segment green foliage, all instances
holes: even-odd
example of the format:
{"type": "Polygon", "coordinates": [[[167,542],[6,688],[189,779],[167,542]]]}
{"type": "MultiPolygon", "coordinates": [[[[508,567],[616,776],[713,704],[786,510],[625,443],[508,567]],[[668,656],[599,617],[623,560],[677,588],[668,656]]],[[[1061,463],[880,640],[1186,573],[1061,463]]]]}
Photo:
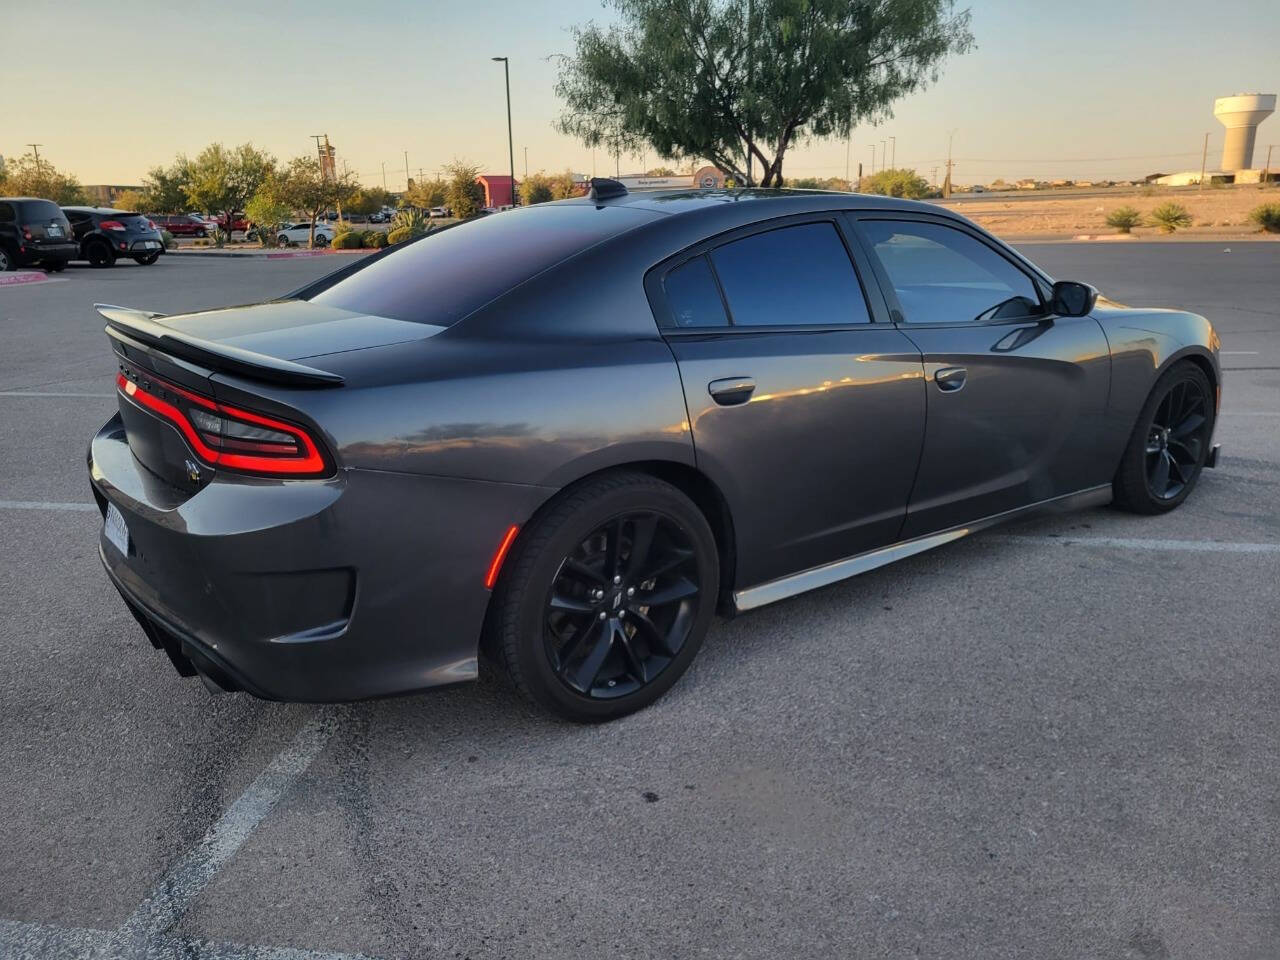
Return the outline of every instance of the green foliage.
{"type": "Polygon", "coordinates": [[[837,177],[823,178],[806,177],[793,180],[787,182],[787,186],[794,189],[813,189],[844,192],[850,192],[851,186],[847,180],[837,177]]]}
{"type": "Polygon", "coordinates": [[[431,180],[419,182],[415,182],[412,190],[406,191],[402,201],[404,204],[421,207],[427,209],[445,205],[448,192],[448,182],[438,177],[431,180]]]}
{"type": "Polygon", "coordinates": [[[364,246],[368,248],[381,249],[388,245],[387,233],[375,230],[369,230],[364,233],[364,246]]]}
{"type": "Polygon", "coordinates": [[[161,236],[165,249],[170,250],[178,248],[178,243],[173,234],[166,230],[161,230],[161,236]]]}
{"type": "Polygon", "coordinates": [[[317,158],[305,155],[292,159],[287,166],[276,174],[272,181],[272,192],[276,199],[291,210],[303,212],[310,223],[309,246],[314,247],[314,225],[320,214],[327,209],[340,205],[347,205],[359,188],[352,175],[346,174],[330,177],[326,177],[317,158]]]}
{"type": "Polygon", "coordinates": [[[189,209],[186,188],[190,180],[190,162],[184,157],[180,155],[170,167],[154,167],[143,181],[143,191],[145,198],[145,208],[148,212],[160,214],[181,214],[189,209]]]}
{"type": "Polygon", "coordinates": [[[129,212],[144,212],[155,213],[147,208],[145,192],[128,190],[119,194],[112,203],[113,208],[129,212]]]}
{"type": "Polygon", "coordinates": [[[364,238],[361,232],[349,230],[344,230],[335,234],[331,244],[334,249],[358,249],[364,246],[364,238]]]}
{"type": "Polygon", "coordinates": [[[932,191],[927,181],[912,169],[890,168],[876,173],[863,179],[862,191],[866,193],[911,199],[919,199],[929,196],[932,191]]]}
{"type": "Polygon", "coordinates": [[[407,227],[398,227],[389,231],[386,235],[387,240],[389,244],[397,244],[403,242],[412,238],[413,234],[407,227]]]}
{"type": "Polygon", "coordinates": [[[1192,219],[1185,207],[1175,202],[1166,202],[1154,208],[1150,215],[1152,225],[1158,226],[1163,233],[1172,234],[1179,228],[1184,228],[1191,225],[1192,219]]]}
{"type": "Polygon", "coordinates": [[[1141,224],[1142,218],[1141,213],[1135,208],[1131,206],[1122,206],[1112,211],[1106,218],[1106,224],[1117,229],[1121,233],[1125,234],[1130,233],[1132,228],[1141,224]]]}
{"type": "Polygon", "coordinates": [[[1249,213],[1249,221],[1256,224],[1264,231],[1270,233],[1280,233],[1280,203],[1272,203],[1258,205],[1249,213]]]}
{"type": "Polygon", "coordinates": [[[445,203],[452,211],[454,216],[464,220],[477,216],[484,205],[484,188],[476,179],[480,172],[480,168],[460,160],[456,160],[444,168],[448,176],[445,203]]]}
{"type": "Polygon", "coordinates": [[[678,176],[675,170],[664,166],[659,166],[646,172],[645,177],[671,177],[678,176]]]}
{"type": "Polygon", "coordinates": [[[7,162],[3,189],[10,196],[31,196],[50,200],[59,205],[84,204],[86,197],[77,179],[72,175],[59,172],[46,158],[40,158],[38,162],[33,153],[27,153],[17,160],[7,162]]]}
{"type": "Polygon", "coordinates": [[[578,196],[582,193],[574,179],[571,170],[566,170],[561,173],[549,176],[548,181],[551,191],[553,200],[560,200],[578,196]]]}
{"type": "MultiPolygon", "coordinates": [[[[225,216],[228,227],[262,185],[274,173],[275,161],[272,156],[256,149],[248,143],[229,149],[218,142],[205,148],[187,167],[187,180],[184,191],[191,208],[225,216]]],[[[230,230],[218,229],[219,237],[230,230]]]]}
{"type": "Polygon", "coordinates": [[[360,187],[351,199],[343,207],[345,212],[367,215],[377,212],[385,206],[391,206],[393,198],[389,192],[379,187],[360,187]]]}
{"type": "Polygon", "coordinates": [[[414,208],[406,208],[398,213],[394,222],[395,230],[406,230],[409,236],[420,236],[429,231],[429,219],[421,210],[414,208]]]}
{"type": "Polygon", "coordinates": [[[554,198],[550,178],[542,171],[525,177],[519,188],[520,197],[522,205],[531,205],[550,201],[554,198]]]}
{"type": "Polygon", "coordinates": [[[270,245],[271,239],[277,235],[279,227],[290,220],[292,216],[292,208],[278,198],[279,186],[277,179],[273,176],[264,183],[245,206],[245,216],[257,232],[258,237],[264,246],[270,245]]]}
{"type": "Polygon", "coordinates": [[[741,182],[748,149],[763,172],[762,186],[781,186],[783,157],[793,141],[847,136],[851,127],[888,116],[894,102],[934,81],[944,58],[972,47],[969,11],[955,12],[951,0],[610,0],[621,22],[606,29],[593,24],[575,30],[576,55],[564,59],[556,89],[565,105],[557,127],[591,146],[605,144],[613,151],[636,152],[649,145],[661,156],[674,159],[707,158],[741,182]]]}

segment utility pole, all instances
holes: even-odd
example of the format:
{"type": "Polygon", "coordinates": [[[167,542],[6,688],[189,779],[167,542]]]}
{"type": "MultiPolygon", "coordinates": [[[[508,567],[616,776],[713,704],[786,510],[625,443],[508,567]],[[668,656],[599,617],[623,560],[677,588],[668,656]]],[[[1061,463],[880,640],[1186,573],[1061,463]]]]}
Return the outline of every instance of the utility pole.
{"type": "Polygon", "coordinates": [[[874,143],[869,145],[871,149],[871,173],[874,177],[876,170],[876,144],[874,143]]]}
{"type": "Polygon", "coordinates": [[[406,191],[408,191],[410,184],[410,175],[408,158],[406,149],[404,152],[404,158],[406,178],[406,191]]]}
{"type": "Polygon", "coordinates": [[[384,182],[384,192],[386,192],[387,188],[385,161],[381,162],[382,174],[382,178],[384,182]]]}
{"type": "Polygon", "coordinates": [[[509,145],[509,155],[511,188],[511,207],[515,206],[517,202],[514,172],[514,155],[509,76],[509,59],[505,57],[492,57],[493,62],[503,62],[506,87],[509,145]]]}
{"type": "Polygon", "coordinates": [[[938,166],[932,167],[931,184],[937,184],[937,174],[938,166]]]}
{"type": "Polygon", "coordinates": [[[1207,162],[1207,150],[1209,138],[1209,132],[1205,133],[1204,144],[1202,156],[1202,166],[1198,187],[1199,191],[1204,189],[1204,180],[1207,162]]]}
{"type": "Polygon", "coordinates": [[[862,192],[863,171],[863,167],[860,161],[858,169],[858,192],[862,192]]]}
{"type": "Polygon", "coordinates": [[[881,146],[880,159],[880,168],[883,172],[885,168],[885,163],[888,158],[887,144],[887,140],[879,141],[881,146]]]}
{"type": "Polygon", "coordinates": [[[33,151],[37,174],[38,175],[42,173],[41,163],[38,151],[39,148],[42,144],[31,143],[27,145],[31,147],[33,151]]]}
{"type": "Polygon", "coordinates": [[[525,145],[523,149],[524,153],[524,176],[527,181],[528,175],[528,147],[525,145]]]}
{"type": "Polygon", "coordinates": [[[310,135],[316,141],[318,158],[321,168],[322,179],[325,179],[325,152],[321,141],[327,142],[327,134],[310,135]]]}
{"type": "Polygon", "coordinates": [[[1274,145],[1268,145],[1267,160],[1260,183],[1264,185],[1269,181],[1270,171],[1272,152],[1274,145]]]}
{"type": "Polygon", "coordinates": [[[889,138],[891,145],[892,152],[891,156],[890,169],[896,169],[896,137],[892,136],[889,138]]]}
{"type": "Polygon", "coordinates": [[[948,150],[946,165],[946,175],[942,190],[944,199],[951,197],[951,173],[953,165],[952,156],[952,146],[955,134],[958,130],[958,128],[949,131],[948,150]]]}

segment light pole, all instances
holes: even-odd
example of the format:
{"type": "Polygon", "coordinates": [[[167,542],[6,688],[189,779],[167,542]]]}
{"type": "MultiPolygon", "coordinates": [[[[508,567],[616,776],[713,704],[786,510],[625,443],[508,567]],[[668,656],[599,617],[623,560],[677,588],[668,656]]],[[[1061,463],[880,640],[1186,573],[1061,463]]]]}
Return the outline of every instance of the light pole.
{"type": "Polygon", "coordinates": [[[876,144],[874,143],[869,145],[871,149],[871,172],[873,176],[876,172],[876,144]]]}
{"type": "Polygon", "coordinates": [[[892,136],[889,137],[891,148],[891,156],[890,169],[896,169],[896,137],[892,136]]]}
{"type": "Polygon", "coordinates": [[[507,108],[509,143],[509,153],[511,188],[511,204],[513,208],[516,204],[516,194],[514,172],[514,150],[512,129],[509,72],[509,61],[507,57],[492,57],[493,62],[502,62],[504,66],[504,74],[506,85],[507,108]]]}
{"type": "Polygon", "coordinates": [[[523,149],[524,153],[524,176],[527,181],[528,175],[528,149],[526,145],[523,149]]]}
{"type": "Polygon", "coordinates": [[[885,162],[887,159],[887,140],[885,141],[880,141],[881,149],[880,158],[881,168],[882,172],[885,168],[885,162]]]}

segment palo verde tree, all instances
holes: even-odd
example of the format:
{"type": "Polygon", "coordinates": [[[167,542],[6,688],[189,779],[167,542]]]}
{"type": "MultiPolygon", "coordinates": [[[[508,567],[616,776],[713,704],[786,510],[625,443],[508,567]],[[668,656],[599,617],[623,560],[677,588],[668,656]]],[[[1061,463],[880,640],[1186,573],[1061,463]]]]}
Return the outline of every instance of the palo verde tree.
{"type": "Polygon", "coordinates": [[[186,188],[190,181],[190,162],[180,154],[171,166],[167,167],[158,166],[151,169],[143,181],[144,206],[148,212],[159,214],[178,214],[189,210],[186,188]]]}
{"type": "Polygon", "coordinates": [[[266,180],[273,174],[275,167],[274,157],[258,150],[248,143],[230,149],[216,142],[205,148],[187,167],[187,181],[183,189],[189,203],[193,209],[218,215],[226,215],[224,232],[230,237],[230,229],[236,214],[244,211],[246,205],[266,180]]]}
{"type": "Polygon", "coordinates": [[[593,24],[575,31],[576,55],[563,61],[556,88],[565,105],[557,127],[591,145],[637,153],[646,146],[671,159],[707,158],[743,183],[749,153],[762,186],[782,186],[784,156],[796,139],[846,137],[853,126],[886,118],[895,101],[935,80],[945,57],[972,48],[969,11],[956,12],[950,0],[609,0],[620,15],[620,24],[604,30],[593,24]]]}
{"type": "Polygon", "coordinates": [[[295,158],[276,176],[273,191],[275,198],[292,209],[303,213],[310,220],[309,237],[309,246],[314,247],[315,225],[320,214],[329,208],[348,203],[360,189],[353,175],[347,174],[326,176],[317,158],[305,155],[295,158]]]}
{"type": "Polygon", "coordinates": [[[72,175],[60,172],[46,159],[35,157],[34,153],[29,153],[5,165],[4,191],[9,195],[37,197],[50,200],[59,205],[69,205],[85,203],[85,196],[79,181],[72,175]]]}

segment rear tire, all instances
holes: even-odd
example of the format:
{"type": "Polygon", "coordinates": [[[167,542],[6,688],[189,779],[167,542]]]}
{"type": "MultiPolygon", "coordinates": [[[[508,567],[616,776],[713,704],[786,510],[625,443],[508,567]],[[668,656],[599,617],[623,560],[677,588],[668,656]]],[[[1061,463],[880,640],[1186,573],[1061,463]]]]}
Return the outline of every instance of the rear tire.
{"type": "Polygon", "coordinates": [[[158,252],[147,255],[134,257],[135,262],[143,266],[148,266],[156,263],[160,255],[158,252]]]}
{"type": "Polygon", "coordinates": [[[284,248],[291,246],[291,242],[287,236],[282,234],[277,237],[277,247],[284,248]]]}
{"type": "Polygon", "coordinates": [[[1114,501],[1118,507],[1135,513],[1152,515],[1172,511],[1187,498],[1195,486],[1210,450],[1215,414],[1215,397],[1208,378],[1195,362],[1181,361],[1158,378],[1141,411],[1113,482],[1114,501]]]}
{"type": "Polygon", "coordinates": [[[17,260],[15,255],[2,245],[0,245],[0,272],[11,271],[17,269],[17,260]]]}
{"type": "Polygon", "coordinates": [[[562,493],[523,531],[505,565],[488,619],[491,640],[518,690],[536,706],[577,722],[601,722],[627,715],[652,703],[676,683],[698,652],[713,617],[719,586],[718,554],[713,533],[699,508],[677,488],[643,473],[608,473],[562,493]]]}
{"type": "Polygon", "coordinates": [[[116,257],[111,247],[105,241],[95,240],[86,244],[84,251],[87,260],[94,268],[104,268],[114,266],[116,257]]]}
{"type": "Polygon", "coordinates": [[[66,269],[67,265],[67,261],[63,260],[46,262],[42,265],[46,271],[51,273],[60,272],[66,269]]]}
{"type": "Polygon", "coordinates": [[[317,248],[326,248],[329,244],[329,240],[327,236],[323,234],[317,234],[314,240],[314,246],[317,248]]]}

